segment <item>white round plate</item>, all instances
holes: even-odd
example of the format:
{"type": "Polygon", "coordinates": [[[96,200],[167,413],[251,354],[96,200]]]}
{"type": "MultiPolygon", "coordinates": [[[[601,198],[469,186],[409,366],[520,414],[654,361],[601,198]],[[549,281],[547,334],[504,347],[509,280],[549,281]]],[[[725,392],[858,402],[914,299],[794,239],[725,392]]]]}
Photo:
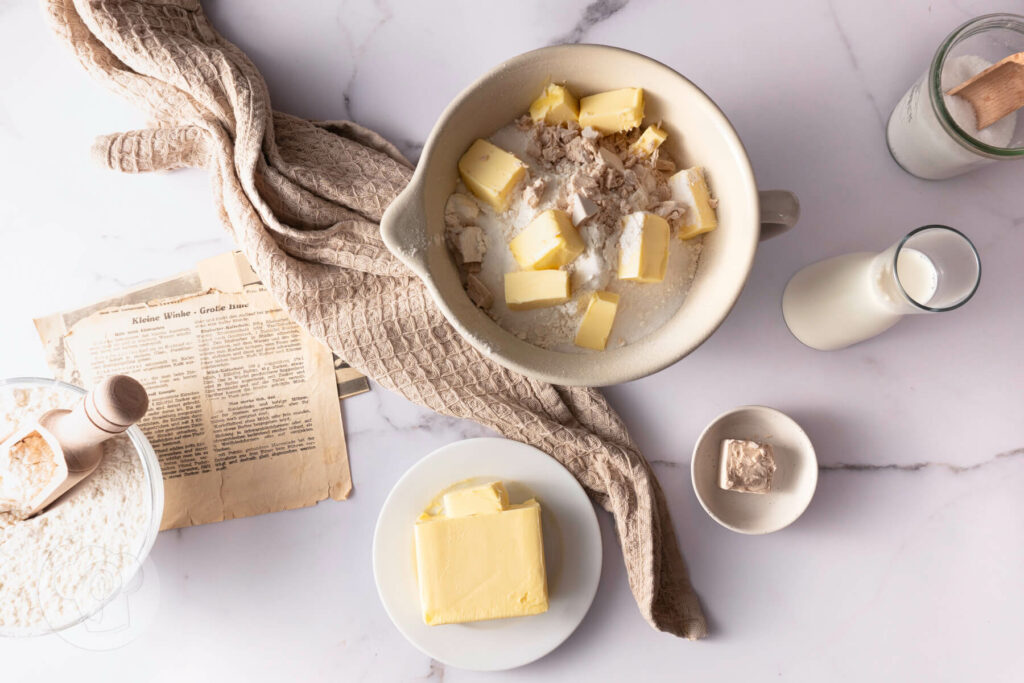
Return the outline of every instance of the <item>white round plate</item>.
{"type": "Polygon", "coordinates": [[[469,670],[504,670],[530,663],[555,649],[575,630],[590,607],[599,582],[602,560],[602,541],[593,505],[576,479],[553,458],[531,446],[506,439],[479,438],[457,442],[434,451],[409,469],[394,486],[379,515],[373,543],[373,568],[378,591],[388,615],[402,634],[423,653],[447,665],[469,670]],[[539,615],[459,624],[426,626],[420,608],[415,562],[414,522],[445,488],[468,479],[505,481],[513,504],[535,496],[542,506],[542,521],[549,596],[549,611],[539,615]]]}
{"type": "Polygon", "coordinates": [[[784,528],[797,519],[809,505],[817,485],[818,467],[815,452],[809,437],[792,418],[777,410],[762,406],[746,406],[721,414],[702,433],[695,447],[691,463],[691,478],[698,500],[709,515],[724,527],[744,534],[765,534],[784,528]],[[718,484],[722,440],[727,438],[752,440],[770,444],[774,452],[777,468],[772,481],[772,490],[765,494],[759,494],[722,490],[718,484]]]}

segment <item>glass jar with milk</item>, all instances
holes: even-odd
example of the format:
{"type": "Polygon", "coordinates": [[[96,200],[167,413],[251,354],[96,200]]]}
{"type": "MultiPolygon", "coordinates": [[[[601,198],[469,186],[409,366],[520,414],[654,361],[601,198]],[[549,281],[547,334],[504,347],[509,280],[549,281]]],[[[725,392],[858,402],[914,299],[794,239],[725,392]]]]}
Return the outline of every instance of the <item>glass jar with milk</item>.
{"type": "Polygon", "coordinates": [[[926,72],[908,91],[894,108],[887,125],[887,142],[893,158],[909,173],[924,179],[944,179],[963,174],[995,161],[1024,158],[1024,124],[1019,112],[1012,113],[979,131],[973,107],[967,100],[946,92],[1012,54],[1024,51],[1024,17],[1010,14],[991,14],[976,18],[955,30],[940,46],[926,72]]]}
{"type": "Polygon", "coordinates": [[[974,295],[980,279],[981,265],[977,252],[969,238],[949,226],[930,225],[915,229],[883,253],[863,252],[847,254],[820,261],[802,269],[788,283],[783,296],[783,314],[789,329],[802,343],[819,350],[836,350],[873,337],[888,329],[907,314],[950,311],[963,305],[974,295]]]}

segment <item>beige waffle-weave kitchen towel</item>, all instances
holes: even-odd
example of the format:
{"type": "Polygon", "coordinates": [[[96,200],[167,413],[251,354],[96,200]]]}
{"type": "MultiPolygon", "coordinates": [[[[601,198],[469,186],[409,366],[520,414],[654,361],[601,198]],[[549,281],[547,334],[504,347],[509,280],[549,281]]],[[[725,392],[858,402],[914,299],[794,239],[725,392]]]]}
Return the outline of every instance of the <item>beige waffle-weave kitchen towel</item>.
{"type": "Polygon", "coordinates": [[[554,456],[576,476],[596,502],[613,514],[632,591],[644,617],[657,629],[693,639],[706,635],[706,622],[678,547],[662,490],[621,421],[597,390],[553,386],[526,378],[488,361],[458,336],[432,302],[423,285],[383,246],[377,225],[384,210],[410,179],[411,167],[396,148],[375,133],[349,122],[311,122],[273,111],[262,75],[242,52],[215,31],[196,0],[42,0],[52,27],[93,77],[146,110],[152,121],[151,128],[100,137],[92,148],[101,163],[127,173],[200,166],[210,171],[219,216],[259,275],[290,315],[354,366],[384,386],[440,413],[475,420],[510,438],[527,442],[554,456]]]}

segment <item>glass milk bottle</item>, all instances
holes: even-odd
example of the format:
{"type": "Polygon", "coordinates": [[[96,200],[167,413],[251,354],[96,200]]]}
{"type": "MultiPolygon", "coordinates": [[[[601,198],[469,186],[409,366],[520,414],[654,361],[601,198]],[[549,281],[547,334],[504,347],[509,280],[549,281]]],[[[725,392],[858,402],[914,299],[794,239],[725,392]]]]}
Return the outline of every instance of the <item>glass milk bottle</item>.
{"type": "Polygon", "coordinates": [[[948,226],[930,225],[912,231],[896,244],[881,253],[861,252],[842,255],[821,261],[804,268],[791,278],[783,295],[783,315],[792,333],[805,345],[820,350],[837,350],[878,335],[897,323],[904,315],[950,311],[964,304],[973,296],[980,278],[980,261],[974,246],[965,235],[948,226]]]}
{"type": "Polygon", "coordinates": [[[1010,14],[991,14],[976,18],[955,30],[940,46],[926,72],[908,91],[894,108],[887,126],[887,143],[892,156],[904,170],[923,179],[945,179],[965,173],[996,161],[1024,158],[1024,110],[1009,114],[983,130],[978,131],[973,106],[965,99],[944,93],[1004,58],[1024,50],[1024,17],[1010,14]]]}

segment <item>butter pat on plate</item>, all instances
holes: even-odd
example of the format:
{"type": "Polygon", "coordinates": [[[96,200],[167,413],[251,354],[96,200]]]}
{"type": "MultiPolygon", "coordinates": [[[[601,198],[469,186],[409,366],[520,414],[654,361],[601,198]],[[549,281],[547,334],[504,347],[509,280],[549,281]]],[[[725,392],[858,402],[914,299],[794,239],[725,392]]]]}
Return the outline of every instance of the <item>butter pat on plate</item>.
{"type": "Polygon", "coordinates": [[[539,214],[517,235],[509,243],[509,248],[520,267],[533,270],[556,269],[569,263],[585,250],[585,246],[570,217],[564,210],[550,209],[539,214]]]}
{"type": "Polygon", "coordinates": [[[559,270],[539,270],[535,271],[520,271],[505,274],[505,297],[508,308],[514,310],[527,310],[557,305],[568,301],[571,292],[568,272],[559,270]]]}
{"type": "Polygon", "coordinates": [[[575,338],[575,345],[596,350],[604,350],[613,325],[619,301],[619,294],[603,291],[597,291],[592,294],[575,338]]]}
{"type": "Polygon", "coordinates": [[[715,229],[718,225],[715,207],[717,203],[711,198],[703,167],[695,167],[680,171],[669,178],[668,182],[672,198],[687,207],[679,233],[680,239],[688,239],[715,229]]]}
{"type": "Polygon", "coordinates": [[[640,88],[626,88],[593,95],[580,99],[579,124],[582,128],[590,127],[604,134],[629,131],[641,125],[644,115],[644,91],[640,88]]]}
{"type": "MultiPolygon", "coordinates": [[[[520,442],[496,438],[456,440],[419,459],[397,482],[383,503],[373,537],[373,577],[385,611],[403,635],[426,655],[451,667],[479,671],[497,671],[521,666],[551,652],[577,628],[590,606],[600,581],[603,552],[595,507],[575,477],[548,454],[520,442]],[[489,477],[472,482],[505,481],[512,504],[534,497],[540,502],[548,603],[548,611],[532,616],[458,625],[434,626],[425,623],[420,597],[415,542],[415,522],[426,509],[434,517],[443,516],[442,497],[454,487],[444,488],[448,482],[463,482],[484,473],[489,477]],[[522,489],[511,482],[523,483],[522,489]]],[[[495,516],[480,513],[466,520],[495,516]]]]}
{"type": "Polygon", "coordinates": [[[491,482],[483,485],[458,489],[450,491],[443,496],[443,507],[445,515],[449,517],[457,517],[496,512],[506,509],[509,504],[507,491],[502,482],[491,482]]]}
{"type": "Polygon", "coordinates": [[[451,624],[538,614],[548,610],[548,600],[540,505],[534,499],[519,505],[508,505],[504,484],[493,482],[482,487],[461,492],[453,499],[504,500],[501,509],[458,515],[458,509],[446,510],[443,515],[421,519],[415,526],[417,572],[423,620],[429,625],[451,624]]]}
{"type": "Polygon", "coordinates": [[[508,207],[512,190],[526,174],[526,166],[514,155],[483,139],[477,139],[458,162],[459,173],[464,183],[477,197],[486,202],[498,213],[505,211],[508,207]]]}
{"type": "Polygon", "coordinates": [[[577,122],[579,117],[579,103],[577,99],[565,86],[554,84],[549,84],[544,91],[531,105],[529,111],[531,118],[535,121],[556,125],[562,123],[577,122]]]}
{"type": "Polygon", "coordinates": [[[670,227],[667,221],[658,215],[646,212],[636,212],[625,217],[623,229],[619,244],[618,279],[647,283],[661,282],[664,278],[667,268],[670,227]]]}

